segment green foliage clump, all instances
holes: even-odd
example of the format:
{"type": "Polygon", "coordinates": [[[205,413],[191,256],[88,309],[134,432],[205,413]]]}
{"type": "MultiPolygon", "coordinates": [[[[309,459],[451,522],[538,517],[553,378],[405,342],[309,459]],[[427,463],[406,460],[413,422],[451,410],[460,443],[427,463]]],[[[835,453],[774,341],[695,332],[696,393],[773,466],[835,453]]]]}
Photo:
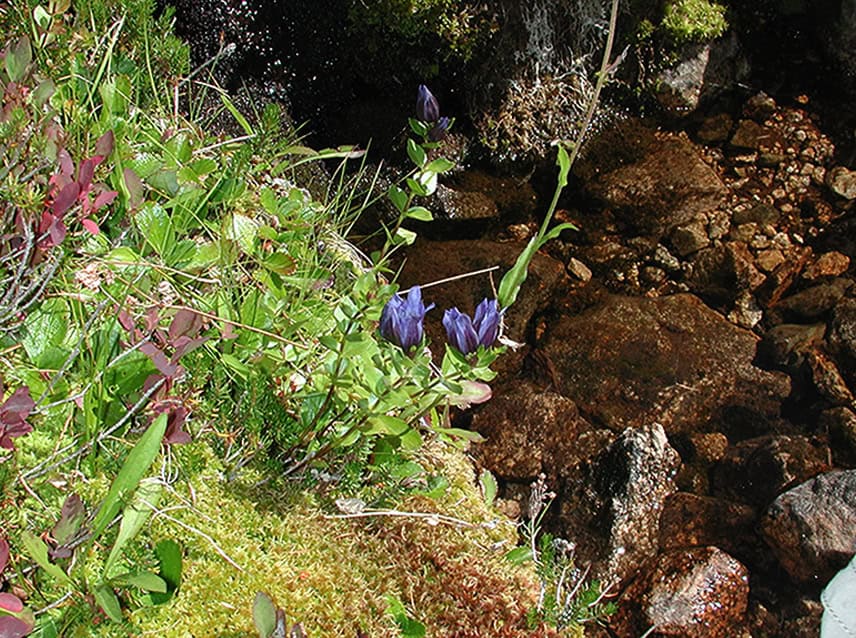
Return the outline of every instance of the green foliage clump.
{"type": "Polygon", "coordinates": [[[725,7],[710,0],[670,0],[666,6],[661,24],[667,35],[675,44],[682,44],[706,42],[711,41],[721,36],[729,26],[725,16],[725,7]]]}
{"type": "Polygon", "coordinates": [[[488,40],[497,27],[493,16],[485,7],[461,0],[379,0],[375,2],[352,0],[349,7],[349,30],[366,51],[368,63],[366,70],[375,68],[370,65],[380,60],[384,67],[399,72],[404,59],[409,64],[419,78],[424,80],[439,76],[441,64],[450,60],[469,61],[488,40]]]}

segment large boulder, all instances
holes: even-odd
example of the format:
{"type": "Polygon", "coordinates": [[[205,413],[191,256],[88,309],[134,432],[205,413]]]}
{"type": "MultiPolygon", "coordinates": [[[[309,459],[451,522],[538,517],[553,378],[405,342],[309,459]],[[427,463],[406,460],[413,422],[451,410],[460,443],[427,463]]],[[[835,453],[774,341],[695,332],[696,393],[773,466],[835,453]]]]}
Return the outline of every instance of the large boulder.
{"type": "Polygon", "coordinates": [[[753,365],[758,339],[753,333],[735,326],[691,295],[681,294],[654,299],[606,296],[595,306],[577,315],[559,317],[548,330],[539,347],[554,367],[561,382],[561,391],[573,400],[588,419],[617,431],[656,422],[669,433],[705,430],[718,431],[740,438],[767,431],[778,417],[781,403],[789,394],[790,384],[785,374],[762,370],[753,365]]]}

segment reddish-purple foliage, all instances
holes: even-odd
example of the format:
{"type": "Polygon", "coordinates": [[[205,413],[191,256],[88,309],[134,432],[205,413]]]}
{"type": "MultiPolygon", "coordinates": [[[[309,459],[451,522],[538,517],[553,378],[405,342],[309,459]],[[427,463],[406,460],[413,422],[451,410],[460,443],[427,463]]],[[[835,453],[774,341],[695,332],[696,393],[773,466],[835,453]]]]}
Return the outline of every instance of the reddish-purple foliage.
{"type": "Polygon", "coordinates": [[[16,390],[0,407],[0,447],[11,450],[15,447],[12,439],[28,434],[33,428],[26,420],[35,407],[35,403],[31,397],[29,388],[25,386],[16,390]]]}

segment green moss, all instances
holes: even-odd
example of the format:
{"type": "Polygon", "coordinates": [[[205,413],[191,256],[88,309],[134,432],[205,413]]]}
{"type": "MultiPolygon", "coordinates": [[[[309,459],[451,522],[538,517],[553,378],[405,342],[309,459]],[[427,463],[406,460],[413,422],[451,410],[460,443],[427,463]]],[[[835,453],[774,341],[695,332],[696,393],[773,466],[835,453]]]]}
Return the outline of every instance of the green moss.
{"type": "MultiPolygon", "coordinates": [[[[477,490],[473,470],[462,451],[435,443],[427,448],[420,460],[430,472],[442,471],[450,486],[437,501],[412,495],[399,504],[397,510],[439,513],[466,521],[474,526],[433,525],[417,517],[328,518],[315,493],[290,489],[256,488],[247,483],[225,483],[221,478],[221,466],[212,453],[208,469],[190,481],[192,502],[153,519],[150,533],[155,539],[170,538],[181,541],[184,549],[184,571],[179,595],[165,606],[136,610],[131,617],[132,630],[146,636],[253,636],[251,607],[256,591],[266,590],[286,612],[290,622],[301,621],[310,636],[353,635],[356,626],[372,637],[398,635],[395,624],[386,611],[386,594],[406,602],[410,615],[428,625],[431,635],[456,635],[463,628],[483,626],[484,636],[526,636],[524,612],[532,605],[532,583],[528,570],[510,566],[501,555],[516,542],[515,526],[487,509],[477,490]]],[[[111,635],[106,626],[101,636],[111,635]]]]}
{"type": "Polygon", "coordinates": [[[728,24],[725,18],[725,7],[709,0],[670,0],[666,6],[663,19],[661,23],[669,38],[677,44],[693,43],[710,41],[719,37],[727,30],[728,24]]]}

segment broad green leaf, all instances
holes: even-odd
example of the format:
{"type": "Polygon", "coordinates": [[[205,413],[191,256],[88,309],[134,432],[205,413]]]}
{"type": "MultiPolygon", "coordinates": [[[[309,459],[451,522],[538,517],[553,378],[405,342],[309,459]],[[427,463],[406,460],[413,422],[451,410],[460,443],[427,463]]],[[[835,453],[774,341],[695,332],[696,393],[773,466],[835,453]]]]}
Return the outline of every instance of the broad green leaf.
{"type": "Polygon", "coordinates": [[[445,158],[436,158],[427,164],[425,168],[426,170],[435,172],[436,173],[443,173],[455,167],[455,163],[445,158]]]}
{"type": "Polygon", "coordinates": [[[533,559],[532,549],[528,547],[518,547],[505,554],[505,559],[516,565],[520,565],[533,559]]]}
{"type": "Polygon", "coordinates": [[[271,215],[276,215],[279,209],[279,199],[275,191],[267,187],[262,189],[259,199],[265,211],[271,215]]]}
{"type": "Polygon", "coordinates": [[[20,82],[24,77],[28,67],[32,61],[32,51],[29,39],[25,36],[21,36],[18,40],[11,44],[7,50],[5,58],[5,66],[11,82],[20,82]]]}
{"type": "Polygon", "coordinates": [[[399,436],[406,432],[409,427],[408,423],[399,418],[388,415],[376,415],[368,419],[369,430],[365,431],[369,434],[377,434],[399,436]]]}
{"type": "Polygon", "coordinates": [[[408,177],[406,180],[409,189],[416,195],[422,196],[426,196],[429,194],[427,190],[424,185],[415,179],[408,177]]]}
{"type": "Polygon", "coordinates": [[[236,242],[244,252],[248,254],[252,253],[254,246],[254,242],[258,232],[258,225],[254,220],[247,216],[236,213],[231,216],[226,222],[225,235],[226,238],[236,242]]]}
{"type": "Polygon", "coordinates": [[[423,443],[422,437],[416,429],[411,428],[401,435],[400,434],[401,448],[407,451],[413,451],[419,449],[423,443]]]}
{"type": "Polygon", "coordinates": [[[399,212],[403,213],[407,204],[408,197],[406,193],[400,188],[394,185],[391,185],[387,192],[388,197],[399,212]]]}
{"type": "Polygon", "coordinates": [[[133,218],[143,237],[156,252],[161,256],[165,255],[172,246],[174,234],[171,221],[166,210],[158,204],[152,203],[146,203],[133,218]]]}
{"type": "Polygon", "coordinates": [[[182,568],[182,558],[181,549],[178,543],[170,539],[166,539],[159,542],[155,548],[155,552],[158,559],[159,567],[159,576],[167,583],[167,594],[154,592],[148,595],[150,602],[155,605],[163,604],[170,600],[174,593],[180,587],[182,568]]]}
{"type": "Polygon", "coordinates": [[[119,601],[110,585],[102,583],[95,588],[93,592],[95,600],[108,617],[115,622],[119,623],[123,622],[123,618],[119,601]]]}
{"type": "Polygon", "coordinates": [[[70,314],[67,302],[61,298],[49,298],[33,311],[29,312],[24,322],[24,331],[21,342],[31,362],[39,368],[48,369],[58,369],[63,363],[68,353],[62,346],[66,338],[70,321],[70,314]]]}
{"type": "Polygon", "coordinates": [[[41,6],[37,6],[33,11],[33,18],[35,22],[41,30],[46,31],[50,25],[51,17],[50,13],[41,6]]]}
{"type": "Polygon", "coordinates": [[[419,183],[423,186],[425,195],[431,195],[436,191],[438,183],[438,177],[436,172],[428,170],[424,170],[418,177],[419,183]]]}
{"type": "Polygon", "coordinates": [[[256,595],[254,600],[252,613],[255,626],[259,634],[260,638],[269,638],[274,632],[276,625],[276,606],[270,596],[264,592],[259,591],[256,595]]]}
{"type": "Polygon", "coordinates": [[[429,222],[433,220],[433,216],[430,210],[421,206],[413,206],[408,208],[405,215],[408,218],[426,222],[429,222]]]}
{"type": "Polygon", "coordinates": [[[422,168],[425,163],[427,158],[424,149],[411,138],[408,138],[407,143],[407,152],[409,157],[418,168],[422,168]]]}
{"type": "Polygon", "coordinates": [[[426,634],[426,629],[424,625],[409,617],[403,604],[394,595],[386,595],[387,610],[393,617],[400,630],[402,638],[423,638],[426,634]]]}
{"type": "Polygon", "coordinates": [[[399,244],[410,245],[414,243],[418,235],[413,231],[400,227],[396,231],[394,239],[394,244],[399,244]]]}
{"type": "Polygon", "coordinates": [[[95,540],[100,536],[119,511],[123,502],[138,486],[142,478],[146,473],[158,455],[167,424],[167,414],[160,414],[151,424],[128,455],[93,521],[92,528],[92,536],[95,540]]]}
{"type": "Polygon", "coordinates": [[[157,507],[161,498],[163,486],[159,480],[151,478],[141,481],[132,499],[124,510],[118,533],[104,566],[102,574],[105,580],[112,577],[111,571],[122,551],[129,541],[136,537],[145,522],[152,513],[151,507],[157,507]]]}
{"type": "Polygon", "coordinates": [[[496,479],[490,471],[486,469],[483,469],[479,477],[479,481],[482,494],[486,505],[489,508],[493,507],[494,502],[498,491],[498,487],[496,479]]]}
{"type": "Polygon", "coordinates": [[[166,581],[154,573],[144,571],[142,572],[124,573],[109,580],[112,585],[127,587],[135,587],[150,592],[166,594],[168,589],[166,581]]]}
{"type": "Polygon", "coordinates": [[[21,539],[27,552],[34,561],[49,575],[56,581],[71,586],[75,586],[70,577],[58,566],[49,560],[47,545],[40,538],[25,530],[22,532],[21,539]]]}

